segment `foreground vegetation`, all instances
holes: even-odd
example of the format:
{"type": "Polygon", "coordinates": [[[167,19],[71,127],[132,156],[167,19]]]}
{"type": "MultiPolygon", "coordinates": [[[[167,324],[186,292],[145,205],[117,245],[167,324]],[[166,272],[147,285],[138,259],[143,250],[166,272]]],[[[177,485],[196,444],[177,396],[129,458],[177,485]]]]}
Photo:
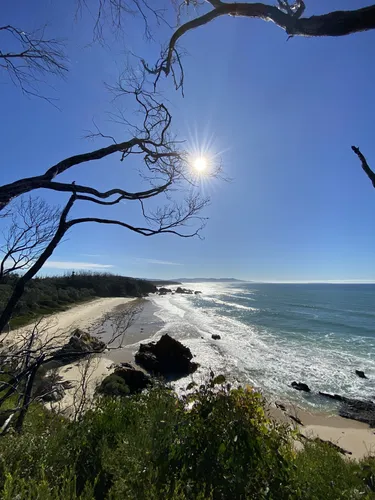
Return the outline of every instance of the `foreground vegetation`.
{"type": "MultiPolygon", "coordinates": [[[[32,279],[27,285],[24,293],[14,310],[11,325],[14,328],[31,321],[37,316],[62,310],[71,305],[98,297],[120,297],[124,296],[141,297],[155,291],[155,287],[151,282],[117,275],[94,273],[72,273],[68,275],[32,279]]],[[[14,273],[2,278],[0,282],[0,311],[4,308],[18,278],[14,273]]]]}
{"type": "Polygon", "coordinates": [[[293,447],[293,434],[286,427],[268,420],[261,397],[251,390],[231,389],[219,378],[194,390],[189,396],[179,399],[171,389],[158,387],[137,396],[99,399],[96,409],[88,412],[76,422],[71,422],[36,405],[30,408],[22,434],[10,433],[1,438],[0,457],[0,492],[3,499],[202,499],[374,499],[375,467],[372,458],[359,463],[345,460],[333,449],[324,444],[311,442],[306,445],[303,451],[296,453],[293,447]]]}

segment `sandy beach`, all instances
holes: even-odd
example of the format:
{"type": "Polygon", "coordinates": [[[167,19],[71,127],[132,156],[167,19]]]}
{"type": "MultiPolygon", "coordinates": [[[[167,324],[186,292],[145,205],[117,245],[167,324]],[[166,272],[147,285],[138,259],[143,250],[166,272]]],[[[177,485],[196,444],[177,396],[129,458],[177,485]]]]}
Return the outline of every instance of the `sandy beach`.
{"type": "MultiPolygon", "coordinates": [[[[349,420],[336,415],[320,413],[313,413],[284,401],[285,412],[270,401],[270,413],[271,417],[295,427],[297,424],[300,433],[308,438],[318,437],[324,440],[330,441],[351,453],[344,456],[356,459],[375,453],[375,432],[367,425],[353,420],[349,420]],[[299,425],[289,415],[299,418],[303,425],[299,425]]],[[[142,310],[127,331],[124,338],[123,347],[110,350],[93,358],[88,369],[89,376],[88,393],[88,400],[92,399],[96,387],[105,376],[110,373],[115,363],[128,362],[134,362],[134,355],[138,348],[139,342],[152,338],[164,323],[153,314],[157,309],[151,300],[143,299],[141,305],[142,310]]],[[[69,310],[44,318],[46,331],[42,333],[60,345],[64,343],[75,328],[89,329],[97,320],[110,311],[119,311],[130,302],[138,299],[126,298],[104,298],[73,307],[69,310]]],[[[71,382],[72,388],[67,390],[64,399],[57,404],[60,408],[69,410],[74,407],[75,402],[79,394],[79,387],[84,369],[84,360],[73,364],[66,365],[59,369],[59,374],[63,380],[71,382]]],[[[25,327],[16,332],[25,334],[31,327],[25,327]]],[[[101,337],[104,341],[108,340],[105,333],[101,337]]]]}
{"type": "Polygon", "coordinates": [[[322,413],[313,413],[294,405],[292,406],[287,402],[283,403],[284,411],[272,404],[269,410],[270,416],[282,422],[298,428],[302,436],[311,439],[317,437],[326,441],[330,441],[352,454],[345,454],[347,458],[359,459],[369,455],[375,455],[375,429],[371,429],[367,424],[335,415],[322,413]],[[301,421],[303,425],[299,425],[290,416],[295,417],[301,421]]]}
{"type": "MultiPolygon", "coordinates": [[[[91,301],[87,303],[72,307],[65,311],[44,317],[38,324],[38,334],[39,342],[45,344],[49,347],[60,347],[68,341],[73,331],[77,328],[88,330],[93,327],[98,320],[118,307],[122,307],[138,299],[120,297],[118,298],[103,298],[91,301]]],[[[73,409],[79,394],[79,386],[84,372],[85,360],[82,360],[63,366],[57,370],[63,381],[70,381],[71,389],[66,389],[64,398],[52,406],[58,407],[63,411],[73,409]]],[[[88,371],[87,398],[91,399],[98,384],[109,372],[114,361],[104,353],[93,357],[87,370],[88,371]]],[[[30,335],[35,325],[31,324],[9,333],[7,340],[12,343],[30,335]]],[[[125,352],[121,361],[129,361],[130,357],[125,352]]]]}

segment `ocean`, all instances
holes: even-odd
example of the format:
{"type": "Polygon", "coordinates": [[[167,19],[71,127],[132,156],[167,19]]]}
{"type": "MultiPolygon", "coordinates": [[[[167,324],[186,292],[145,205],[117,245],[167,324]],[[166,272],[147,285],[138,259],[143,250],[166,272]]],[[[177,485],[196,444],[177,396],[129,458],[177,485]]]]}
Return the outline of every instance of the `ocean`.
{"type": "MultiPolygon", "coordinates": [[[[375,284],[262,284],[235,282],[230,283],[203,283],[185,284],[186,288],[202,291],[199,295],[176,295],[155,296],[151,298],[157,309],[156,316],[164,323],[157,336],[167,332],[188,346],[201,366],[194,378],[206,378],[211,368],[216,374],[223,373],[230,380],[260,388],[267,397],[295,402],[306,408],[325,411],[334,408],[334,403],[318,395],[318,390],[363,399],[375,400],[375,284]],[[294,381],[308,383],[312,393],[302,393],[289,386],[294,381]],[[355,373],[356,369],[363,370],[367,376],[367,380],[359,378],[355,373]],[[210,337],[215,333],[222,338],[216,341],[210,337]]],[[[178,385],[183,386],[187,380],[181,380],[178,385]]]]}

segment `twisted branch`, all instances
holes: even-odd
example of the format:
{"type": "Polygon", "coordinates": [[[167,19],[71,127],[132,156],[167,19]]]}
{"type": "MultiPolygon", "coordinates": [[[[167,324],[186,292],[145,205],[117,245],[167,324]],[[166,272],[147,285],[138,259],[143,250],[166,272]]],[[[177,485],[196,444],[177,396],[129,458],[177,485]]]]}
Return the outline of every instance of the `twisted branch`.
{"type": "MultiPolygon", "coordinates": [[[[284,30],[291,36],[321,37],[326,36],[343,36],[353,33],[375,29],[375,5],[351,11],[335,11],[327,14],[308,17],[302,17],[306,6],[302,0],[298,0],[291,6],[288,1],[278,0],[278,6],[256,3],[226,3],[219,0],[207,0],[213,9],[205,14],[185,23],[176,30],[170,39],[167,50],[162,55],[161,59],[154,67],[150,67],[146,62],[142,60],[145,70],[149,73],[155,75],[159,79],[162,72],[167,76],[173,71],[173,64],[179,62],[176,56],[176,45],[180,38],[190,31],[207,24],[217,18],[223,16],[234,16],[254,18],[272,22],[284,30]]],[[[182,88],[182,80],[177,86],[182,88]]]]}

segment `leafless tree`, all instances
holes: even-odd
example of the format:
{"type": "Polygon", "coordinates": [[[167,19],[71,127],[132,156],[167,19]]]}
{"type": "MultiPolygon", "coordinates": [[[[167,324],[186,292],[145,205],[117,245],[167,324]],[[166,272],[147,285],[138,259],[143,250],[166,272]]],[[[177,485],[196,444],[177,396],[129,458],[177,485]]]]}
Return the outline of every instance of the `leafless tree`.
{"type": "MultiPolygon", "coordinates": [[[[93,135],[110,140],[113,144],[103,148],[65,159],[49,169],[42,175],[21,179],[0,188],[0,208],[5,209],[14,198],[31,191],[40,188],[70,193],[70,197],[60,216],[55,233],[39,256],[18,280],[11,296],[0,316],[0,332],[3,332],[11,317],[15,307],[22,295],[27,282],[34,277],[51,255],[66,233],[77,225],[85,223],[97,223],[105,225],[116,225],[145,236],[167,233],[185,237],[197,235],[204,225],[204,220],[200,214],[209,201],[190,189],[188,194],[183,201],[173,201],[173,193],[193,181],[187,152],[183,150],[180,143],[174,139],[170,131],[172,118],[168,108],[153,93],[147,91],[142,78],[138,84],[133,81],[131,89],[119,88],[121,95],[130,95],[135,98],[139,110],[138,124],[132,127],[134,137],[124,142],[118,142],[113,138],[108,138],[98,131],[93,135]],[[144,167],[141,172],[142,179],[150,184],[150,188],[143,191],[131,192],[118,187],[107,191],[100,191],[92,186],[58,182],[54,181],[55,177],[77,165],[106,157],[118,152],[120,161],[128,160],[134,155],[142,155],[144,167]],[[123,200],[137,202],[144,220],[144,225],[133,224],[129,221],[91,216],[68,219],[74,203],[92,204],[108,207],[120,204],[123,200]],[[153,210],[148,209],[147,200],[156,197],[163,200],[164,204],[153,210]]],[[[217,175],[218,169],[213,168],[212,175],[217,175]]],[[[127,121],[124,125],[130,126],[127,121]]]]}
{"type": "Polygon", "coordinates": [[[56,248],[68,230],[78,224],[93,222],[102,224],[117,225],[142,235],[149,236],[164,233],[174,234],[183,237],[190,237],[196,235],[202,227],[203,221],[199,214],[207,203],[207,200],[196,197],[190,198],[185,205],[180,205],[176,204],[159,210],[154,214],[146,215],[148,226],[140,227],[119,220],[94,217],[85,217],[67,220],[67,218],[75,202],[80,201],[87,201],[95,203],[106,204],[112,205],[119,202],[123,198],[119,197],[113,202],[106,203],[89,197],[73,194],[64,208],[61,214],[60,220],[55,234],[39,257],[17,281],[10,297],[0,316],[0,332],[3,332],[6,326],[9,322],[16,306],[23,294],[27,283],[37,274],[56,248]],[[179,227],[188,225],[191,221],[197,219],[200,221],[200,226],[193,231],[186,234],[178,231],[179,227]]]}
{"type": "Polygon", "coordinates": [[[59,209],[51,208],[42,198],[34,198],[28,197],[22,199],[12,208],[10,216],[10,225],[2,231],[2,240],[0,248],[0,254],[2,257],[0,263],[0,279],[11,273],[27,268],[38,256],[52,237],[55,231],[59,217],[59,209]]]}
{"type": "Polygon", "coordinates": [[[59,404],[53,405],[54,411],[60,411],[76,420],[88,409],[92,402],[95,390],[93,377],[101,352],[113,348],[118,349],[123,346],[118,344],[118,340],[122,339],[122,343],[127,330],[141,311],[140,305],[135,300],[135,304],[130,303],[128,307],[108,313],[94,323],[88,330],[88,335],[94,337],[100,334],[104,325],[107,330],[107,340],[99,351],[95,349],[82,351],[76,350],[68,343],[70,337],[68,331],[63,331],[54,327],[53,320],[46,318],[40,318],[34,324],[24,328],[12,335],[7,335],[7,342],[3,340],[0,350],[0,359],[1,373],[3,380],[0,384],[0,434],[5,433],[14,421],[14,428],[21,432],[28,409],[33,402],[46,400],[51,393],[55,393],[59,386],[66,386],[59,373],[59,368],[68,363],[78,364],[79,375],[77,380],[72,381],[72,404],[60,409],[59,404]],[[13,408],[8,401],[17,401],[13,408]]]}
{"type": "Polygon", "coordinates": [[[78,362],[78,379],[75,385],[72,400],[72,408],[64,408],[61,412],[72,417],[73,421],[79,421],[87,410],[93,405],[93,397],[92,390],[90,393],[90,387],[93,381],[92,380],[98,363],[98,359],[92,354],[78,362]]]}
{"type": "Polygon", "coordinates": [[[38,89],[38,84],[45,80],[48,75],[63,77],[67,70],[67,58],[64,51],[64,44],[62,40],[50,38],[45,35],[46,27],[44,27],[32,32],[27,32],[21,29],[11,25],[0,26],[0,67],[8,75],[12,82],[18,86],[24,93],[29,95],[40,96],[38,89]]]}

